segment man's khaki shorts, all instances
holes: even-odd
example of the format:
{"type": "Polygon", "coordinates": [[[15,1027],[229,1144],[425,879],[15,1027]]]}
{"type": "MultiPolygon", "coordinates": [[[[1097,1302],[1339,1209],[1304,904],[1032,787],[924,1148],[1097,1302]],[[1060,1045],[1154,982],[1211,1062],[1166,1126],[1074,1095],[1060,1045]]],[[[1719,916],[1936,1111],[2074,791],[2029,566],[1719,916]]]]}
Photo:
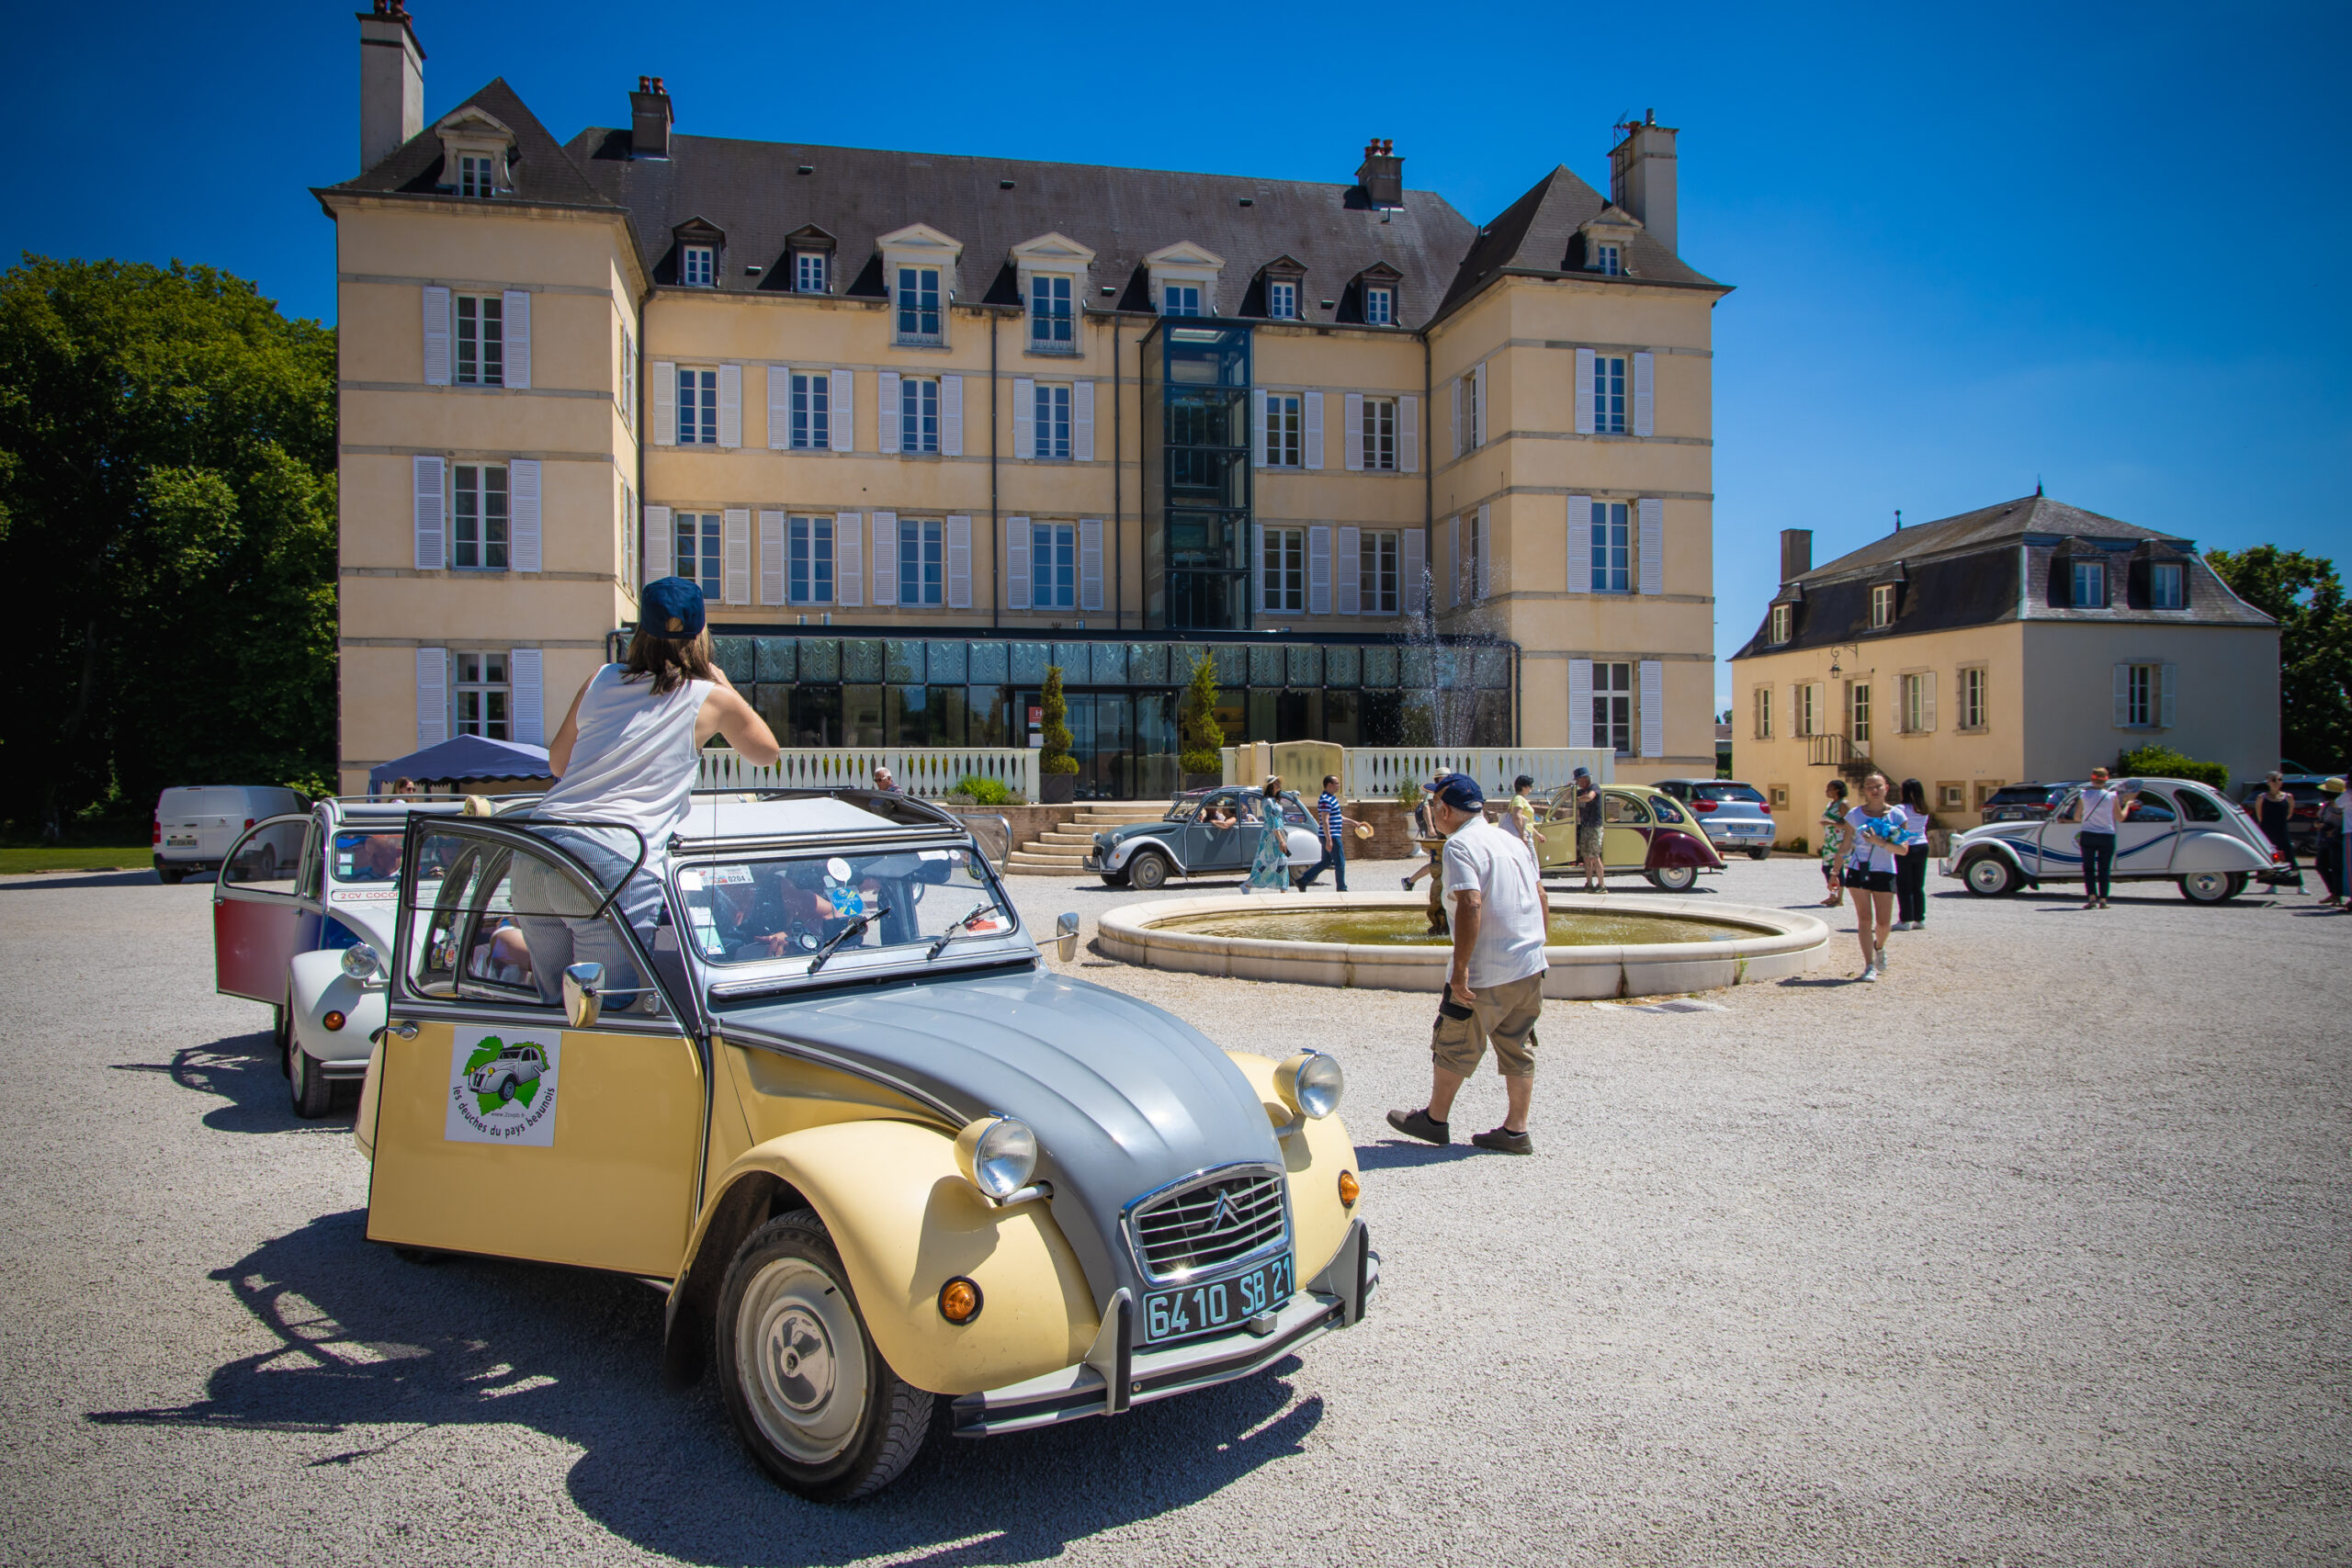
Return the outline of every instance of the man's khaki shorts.
{"type": "Polygon", "coordinates": [[[1577,852],[1579,859],[1599,858],[1602,856],[1603,830],[1600,826],[1579,826],[1577,831],[1577,852]]]}
{"type": "Polygon", "coordinates": [[[1432,1029],[1432,1056],[1436,1066],[1466,1077],[1478,1066],[1490,1039],[1495,1048],[1498,1075],[1509,1078],[1534,1076],[1535,1025],[1542,1012],[1544,972],[1473,992],[1474,1017],[1461,1021],[1440,1013],[1432,1029]]]}

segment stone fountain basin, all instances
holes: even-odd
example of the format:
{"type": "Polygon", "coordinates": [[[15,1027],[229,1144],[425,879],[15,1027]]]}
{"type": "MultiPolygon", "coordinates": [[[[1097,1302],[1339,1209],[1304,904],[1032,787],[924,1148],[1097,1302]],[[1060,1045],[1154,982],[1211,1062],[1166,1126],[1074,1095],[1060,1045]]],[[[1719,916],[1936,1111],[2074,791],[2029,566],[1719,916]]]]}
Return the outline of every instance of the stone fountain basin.
{"type": "MultiPolygon", "coordinates": [[[[1287,911],[1427,911],[1425,895],[1314,893],[1178,898],[1121,906],[1099,918],[1098,939],[1104,953],[1122,961],[1155,968],[1299,984],[1434,992],[1443,989],[1452,957],[1449,946],[1374,945],[1226,936],[1168,929],[1170,923],[1216,916],[1263,916],[1287,911]]],[[[1736,929],[1730,940],[1604,946],[1548,946],[1544,996],[1563,999],[1611,999],[1707,990],[1802,975],[1831,939],[1827,923],[1803,911],[1694,901],[1687,897],[1590,896],[1551,893],[1552,910],[1698,920],[1736,929]]]]}

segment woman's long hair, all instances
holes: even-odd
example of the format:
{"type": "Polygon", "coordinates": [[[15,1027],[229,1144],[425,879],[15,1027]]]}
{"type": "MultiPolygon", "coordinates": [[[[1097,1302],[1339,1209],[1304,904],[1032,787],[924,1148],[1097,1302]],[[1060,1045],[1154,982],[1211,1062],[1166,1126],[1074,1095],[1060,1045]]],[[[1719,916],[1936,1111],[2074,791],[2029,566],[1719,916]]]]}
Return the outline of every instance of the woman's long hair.
{"type": "Polygon", "coordinates": [[[635,632],[623,661],[626,681],[650,676],[654,695],[665,694],[688,680],[713,680],[710,639],[707,626],[691,637],[676,638],[659,636],[640,626],[635,632]]]}
{"type": "Polygon", "coordinates": [[[1903,805],[1918,808],[1922,811],[1926,810],[1924,788],[1917,779],[1905,779],[1900,787],[1900,800],[1903,805]]]}

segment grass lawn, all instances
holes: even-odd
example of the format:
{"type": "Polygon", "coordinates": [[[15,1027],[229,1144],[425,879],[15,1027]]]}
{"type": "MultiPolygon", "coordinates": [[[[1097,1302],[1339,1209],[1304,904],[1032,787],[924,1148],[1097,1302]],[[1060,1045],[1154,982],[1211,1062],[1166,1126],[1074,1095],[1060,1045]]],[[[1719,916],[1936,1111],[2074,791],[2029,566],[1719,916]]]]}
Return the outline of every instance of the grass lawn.
{"type": "Polygon", "coordinates": [[[0,846],[0,874],[40,872],[153,868],[153,849],[147,844],[119,847],[0,846]]]}

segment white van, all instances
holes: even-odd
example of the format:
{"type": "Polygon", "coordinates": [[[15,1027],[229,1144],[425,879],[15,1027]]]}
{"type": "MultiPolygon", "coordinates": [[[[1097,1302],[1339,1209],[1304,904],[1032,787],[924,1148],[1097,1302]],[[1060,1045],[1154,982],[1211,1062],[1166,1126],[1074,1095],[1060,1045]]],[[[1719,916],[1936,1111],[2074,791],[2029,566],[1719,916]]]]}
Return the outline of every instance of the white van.
{"type": "Polygon", "coordinates": [[[292,789],[266,786],[180,786],[164,789],[159,797],[153,823],[153,845],[155,868],[163,884],[177,884],[187,875],[218,871],[234,841],[258,820],[308,810],[307,798],[292,789]]]}

